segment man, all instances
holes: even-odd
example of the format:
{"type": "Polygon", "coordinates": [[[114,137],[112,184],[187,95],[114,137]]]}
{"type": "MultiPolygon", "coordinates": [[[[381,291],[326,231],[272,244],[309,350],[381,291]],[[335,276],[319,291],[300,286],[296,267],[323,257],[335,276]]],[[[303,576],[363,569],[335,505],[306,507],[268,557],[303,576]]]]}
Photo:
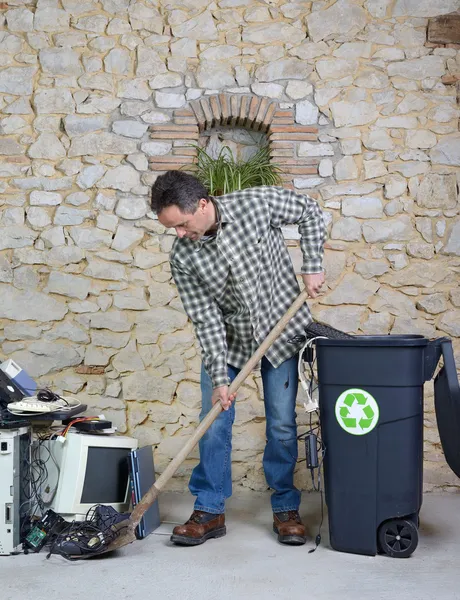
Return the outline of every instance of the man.
{"type": "MultiPolygon", "coordinates": [[[[152,189],[152,207],[164,227],[176,229],[177,236],[170,254],[172,273],[185,309],[194,326],[202,351],[201,391],[202,395],[201,420],[217,401],[225,408],[199,442],[200,462],[193,470],[188,488],[196,498],[193,514],[185,524],[175,527],[171,539],[176,544],[191,546],[225,535],[225,499],[231,495],[231,434],[235,411],[232,397],[228,392],[229,384],[299,294],[299,287],[281,229],[286,224],[298,224],[301,237],[300,243],[303,255],[302,277],[309,295],[315,298],[323,283],[322,259],[325,229],[321,211],[313,199],[279,187],[252,188],[213,198],[194,176],[181,171],[168,171],[157,179],[152,189]]],[[[306,543],[305,528],[299,516],[300,492],[294,487],[293,478],[297,458],[296,401],[298,377],[297,356],[305,328],[313,320],[305,303],[261,361],[261,373],[264,391],[267,443],[262,461],[267,482],[272,489],[273,528],[281,543],[297,545],[306,543]]]]}

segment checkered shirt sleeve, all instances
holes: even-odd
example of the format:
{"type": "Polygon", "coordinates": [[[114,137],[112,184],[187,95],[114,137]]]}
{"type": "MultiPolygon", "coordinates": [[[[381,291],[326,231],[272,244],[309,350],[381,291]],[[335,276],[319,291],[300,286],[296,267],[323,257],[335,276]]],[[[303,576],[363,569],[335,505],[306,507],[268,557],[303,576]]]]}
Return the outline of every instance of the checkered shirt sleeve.
{"type": "Polygon", "coordinates": [[[197,337],[201,347],[203,364],[213,383],[213,388],[229,384],[227,361],[227,346],[225,325],[222,312],[215,300],[211,295],[207,286],[197,280],[196,274],[182,263],[171,261],[171,271],[180,295],[185,311],[193,323],[197,337]]]}
{"type": "Polygon", "coordinates": [[[270,207],[270,222],[272,227],[280,227],[290,224],[298,224],[300,236],[300,243],[303,259],[301,273],[309,274],[322,272],[323,247],[326,236],[326,230],[321,209],[317,203],[308,196],[280,187],[267,187],[266,200],[270,207]]]}

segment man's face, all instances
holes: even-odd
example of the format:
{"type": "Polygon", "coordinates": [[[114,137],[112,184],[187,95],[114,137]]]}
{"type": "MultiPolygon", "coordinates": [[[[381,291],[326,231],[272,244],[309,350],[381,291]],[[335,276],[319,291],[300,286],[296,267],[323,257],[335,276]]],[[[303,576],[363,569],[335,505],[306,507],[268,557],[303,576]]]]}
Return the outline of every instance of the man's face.
{"type": "Polygon", "coordinates": [[[199,240],[209,228],[208,202],[204,199],[201,199],[195,212],[193,213],[184,213],[175,205],[171,205],[163,209],[158,215],[158,219],[161,224],[168,228],[175,228],[178,237],[181,238],[185,237],[193,241],[199,240]]]}

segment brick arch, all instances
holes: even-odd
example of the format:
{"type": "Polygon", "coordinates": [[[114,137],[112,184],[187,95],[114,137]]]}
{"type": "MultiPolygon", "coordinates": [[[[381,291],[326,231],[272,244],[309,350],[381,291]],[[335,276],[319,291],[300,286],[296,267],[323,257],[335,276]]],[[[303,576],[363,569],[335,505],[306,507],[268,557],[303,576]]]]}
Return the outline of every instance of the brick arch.
{"type": "Polygon", "coordinates": [[[189,107],[185,109],[174,109],[171,123],[150,126],[150,136],[153,141],[161,142],[170,141],[174,144],[169,154],[149,158],[150,169],[156,172],[163,172],[170,169],[178,169],[194,163],[197,157],[197,151],[190,145],[198,143],[200,134],[217,126],[242,127],[255,131],[266,133],[271,152],[271,158],[283,169],[283,184],[292,188],[294,178],[317,174],[319,158],[303,157],[299,156],[299,144],[303,142],[317,142],[318,127],[301,125],[295,122],[293,108],[281,109],[277,101],[252,95],[222,93],[204,97],[189,103],[189,107]]]}

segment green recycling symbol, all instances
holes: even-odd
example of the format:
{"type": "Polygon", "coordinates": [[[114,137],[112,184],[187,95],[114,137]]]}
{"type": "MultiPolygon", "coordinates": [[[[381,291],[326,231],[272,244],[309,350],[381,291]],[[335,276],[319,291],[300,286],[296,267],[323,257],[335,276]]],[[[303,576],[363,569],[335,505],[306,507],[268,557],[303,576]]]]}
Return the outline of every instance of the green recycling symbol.
{"type": "Polygon", "coordinates": [[[378,423],[379,417],[379,408],[377,403],[371,394],[361,389],[353,388],[345,391],[340,395],[336,402],[335,413],[339,425],[347,432],[353,435],[364,435],[372,431],[378,423]]]}

